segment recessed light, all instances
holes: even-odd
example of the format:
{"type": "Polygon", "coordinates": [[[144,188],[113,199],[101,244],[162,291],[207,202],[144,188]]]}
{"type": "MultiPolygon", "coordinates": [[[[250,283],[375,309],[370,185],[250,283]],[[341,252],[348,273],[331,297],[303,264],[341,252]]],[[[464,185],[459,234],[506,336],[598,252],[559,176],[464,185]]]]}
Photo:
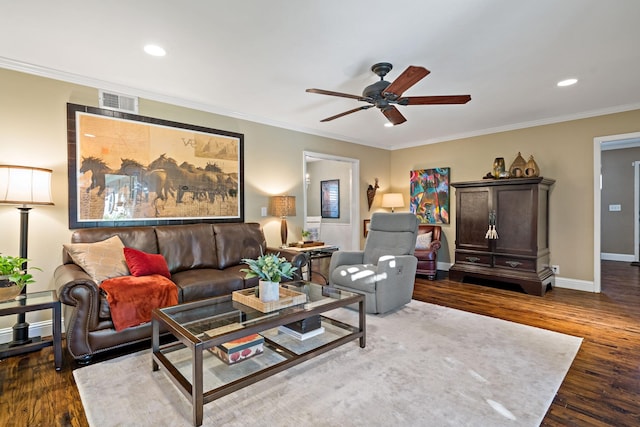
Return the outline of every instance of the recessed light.
{"type": "Polygon", "coordinates": [[[564,87],[573,85],[577,83],[579,81],[575,78],[568,78],[570,79],[566,79],[559,82],[557,84],[558,87],[564,87]]]}
{"type": "Polygon", "coordinates": [[[393,123],[389,122],[387,122],[383,125],[386,127],[390,127],[389,128],[394,126],[393,123]]]}
{"type": "Polygon", "coordinates": [[[161,47],[157,45],[153,45],[149,44],[144,47],[144,51],[148,54],[154,56],[158,56],[158,57],[166,55],[166,51],[161,47]]]}

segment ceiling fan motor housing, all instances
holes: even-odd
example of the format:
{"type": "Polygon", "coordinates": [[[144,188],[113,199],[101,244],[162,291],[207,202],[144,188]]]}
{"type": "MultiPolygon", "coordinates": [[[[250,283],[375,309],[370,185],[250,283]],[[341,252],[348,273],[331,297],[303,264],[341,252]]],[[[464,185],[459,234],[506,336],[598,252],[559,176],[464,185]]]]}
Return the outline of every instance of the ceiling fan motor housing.
{"type": "Polygon", "coordinates": [[[381,80],[377,82],[366,87],[363,91],[362,95],[366,98],[372,98],[373,100],[377,100],[382,98],[382,93],[391,83],[384,80],[381,80]]]}

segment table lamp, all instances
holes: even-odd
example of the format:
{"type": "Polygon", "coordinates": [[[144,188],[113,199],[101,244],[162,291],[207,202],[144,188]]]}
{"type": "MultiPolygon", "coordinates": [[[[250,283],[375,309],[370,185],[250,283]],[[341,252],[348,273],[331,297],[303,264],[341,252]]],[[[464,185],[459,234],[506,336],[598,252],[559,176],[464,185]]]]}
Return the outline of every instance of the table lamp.
{"type": "Polygon", "coordinates": [[[400,207],[404,207],[404,203],[402,194],[398,193],[387,193],[383,195],[381,205],[384,208],[391,208],[391,212],[393,213],[395,208],[400,207]]]}
{"type": "MultiPolygon", "coordinates": [[[[28,237],[28,215],[32,205],[53,205],[51,194],[51,178],[52,170],[34,167],[7,165],[0,165],[0,203],[4,204],[17,205],[20,212],[20,250],[19,257],[27,259],[28,237]]],[[[29,325],[25,319],[25,313],[20,313],[16,324],[13,328],[13,340],[9,345],[22,345],[30,342],[29,335],[29,325]]],[[[26,286],[21,290],[21,295],[26,294],[26,286]]],[[[27,268],[27,262],[22,265],[23,270],[27,268]]]]}
{"type": "Polygon", "coordinates": [[[272,196],[269,203],[270,213],[272,215],[281,217],[281,235],[282,247],[286,247],[287,241],[287,227],[286,216],[296,216],[295,196],[272,196]]]}

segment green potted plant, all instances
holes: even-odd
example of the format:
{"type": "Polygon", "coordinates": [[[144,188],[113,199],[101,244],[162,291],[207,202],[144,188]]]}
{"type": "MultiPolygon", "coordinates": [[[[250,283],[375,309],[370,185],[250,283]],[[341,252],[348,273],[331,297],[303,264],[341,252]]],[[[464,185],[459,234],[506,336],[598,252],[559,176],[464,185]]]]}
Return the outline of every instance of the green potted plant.
{"type": "Polygon", "coordinates": [[[301,234],[302,234],[303,241],[306,242],[310,241],[311,233],[311,232],[307,230],[303,230],[301,234]]]}
{"type": "Polygon", "coordinates": [[[259,277],[259,282],[258,295],[261,301],[265,302],[276,301],[279,299],[279,284],[283,278],[291,279],[294,271],[298,268],[295,267],[283,257],[279,257],[279,254],[263,254],[256,259],[243,259],[241,260],[250,267],[239,271],[246,273],[246,278],[250,278],[259,277]]]}
{"type": "MultiPolygon", "coordinates": [[[[22,290],[26,285],[35,282],[32,275],[22,268],[23,264],[29,260],[19,257],[0,255],[0,301],[3,301],[15,298],[22,290]]],[[[42,271],[39,267],[29,267],[28,271],[33,269],[42,271]]]]}

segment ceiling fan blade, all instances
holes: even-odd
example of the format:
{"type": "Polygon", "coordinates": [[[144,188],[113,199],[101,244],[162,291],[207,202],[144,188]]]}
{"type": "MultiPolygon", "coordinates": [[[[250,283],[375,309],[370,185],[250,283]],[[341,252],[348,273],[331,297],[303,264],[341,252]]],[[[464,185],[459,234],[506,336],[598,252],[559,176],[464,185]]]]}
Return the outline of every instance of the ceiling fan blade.
{"type": "Polygon", "coordinates": [[[306,89],[306,92],[326,95],[342,97],[365,101],[368,99],[361,96],[357,95],[353,95],[344,93],[325,90],[312,88],[310,89],[306,89]]]}
{"type": "Polygon", "coordinates": [[[423,105],[446,104],[465,104],[471,100],[471,95],[447,95],[445,96],[426,96],[404,97],[397,100],[397,103],[401,105],[423,105]]]}
{"type": "Polygon", "coordinates": [[[373,105],[365,105],[367,106],[363,106],[332,116],[321,120],[321,122],[325,122],[333,120],[344,116],[358,111],[365,110],[369,108],[373,107],[373,105]]]}
{"type": "Polygon", "coordinates": [[[383,96],[388,99],[394,100],[400,97],[406,90],[428,75],[430,71],[423,67],[415,66],[409,66],[406,70],[391,83],[383,92],[383,96]]]}
{"type": "Polygon", "coordinates": [[[388,106],[381,110],[382,112],[386,117],[393,125],[397,125],[405,122],[407,120],[406,119],[395,106],[388,106]]]}

